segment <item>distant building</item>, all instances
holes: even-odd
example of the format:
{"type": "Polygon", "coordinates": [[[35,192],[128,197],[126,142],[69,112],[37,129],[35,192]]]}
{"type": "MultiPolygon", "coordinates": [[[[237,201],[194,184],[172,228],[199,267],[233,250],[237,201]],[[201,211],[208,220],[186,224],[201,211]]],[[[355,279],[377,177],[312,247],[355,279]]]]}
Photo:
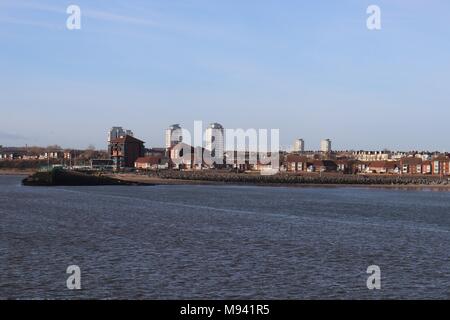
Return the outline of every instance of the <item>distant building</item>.
{"type": "Polygon", "coordinates": [[[224,134],[224,129],[222,125],[218,123],[211,123],[206,130],[205,134],[206,138],[205,149],[209,151],[212,159],[219,159],[215,164],[224,164],[225,140],[224,134]]]}
{"type": "Polygon", "coordinates": [[[134,136],[133,132],[130,130],[125,130],[121,127],[113,127],[109,130],[108,135],[108,143],[110,143],[112,139],[114,139],[126,136],[126,135],[133,136],[134,136]]]}
{"type": "Polygon", "coordinates": [[[140,169],[148,170],[163,169],[167,169],[168,167],[168,158],[160,156],[144,156],[146,157],[141,157],[136,160],[135,163],[135,168],[140,169]]]}
{"type": "Polygon", "coordinates": [[[320,146],[320,151],[324,153],[328,153],[331,152],[331,140],[329,139],[325,139],[321,141],[320,146]]]}
{"type": "Polygon", "coordinates": [[[178,124],[174,124],[165,130],[165,145],[167,149],[168,149],[174,146],[183,141],[182,129],[180,125],[178,124]]]}
{"type": "Polygon", "coordinates": [[[166,148],[149,148],[151,149],[146,149],[145,154],[145,156],[158,156],[162,157],[167,156],[167,157],[169,156],[168,151],[166,148]]]}
{"type": "Polygon", "coordinates": [[[442,155],[440,156],[434,157],[431,162],[432,172],[432,174],[437,175],[450,175],[450,158],[446,156],[442,155]]]}
{"type": "Polygon", "coordinates": [[[226,151],[226,156],[225,154],[227,164],[232,166],[230,167],[239,171],[244,171],[251,170],[252,167],[255,163],[257,159],[257,154],[255,153],[251,153],[248,151],[240,151],[234,150],[232,151],[226,151]],[[250,160],[254,158],[254,161],[250,160]]]}
{"type": "Polygon", "coordinates": [[[392,152],[388,151],[384,150],[386,151],[355,151],[351,154],[356,160],[365,161],[383,161],[390,160],[392,157],[392,152]]]}
{"type": "Polygon", "coordinates": [[[302,139],[297,139],[294,141],[293,148],[293,152],[304,152],[304,140],[302,139]]]}
{"type": "Polygon", "coordinates": [[[19,155],[16,153],[2,153],[4,154],[0,154],[0,159],[5,160],[11,160],[18,159],[19,155]]]}
{"type": "MultiPolygon", "coordinates": [[[[39,156],[37,155],[24,155],[20,158],[23,160],[38,160],[39,158],[39,156]]],[[[0,157],[1,159],[1,154],[0,157]]]]}
{"type": "Polygon", "coordinates": [[[175,169],[191,169],[194,161],[194,147],[183,143],[179,143],[170,148],[169,154],[170,156],[170,166],[175,169]]]}
{"type": "Polygon", "coordinates": [[[134,167],[136,159],[144,156],[145,150],[144,146],[144,142],[130,135],[126,135],[118,138],[111,139],[108,149],[110,157],[114,162],[115,169],[126,168],[134,167]]]}
{"type": "Polygon", "coordinates": [[[336,172],[338,167],[337,166],[335,162],[330,160],[314,160],[310,163],[308,163],[308,166],[307,171],[310,172],[336,172]]]}
{"type": "Polygon", "coordinates": [[[113,170],[114,168],[114,161],[111,159],[91,159],[90,161],[91,165],[91,169],[98,170],[113,170]]]}
{"type": "Polygon", "coordinates": [[[75,159],[75,152],[73,151],[64,151],[63,155],[64,159],[69,160],[73,159],[74,157],[75,159]]]}
{"type": "Polygon", "coordinates": [[[385,174],[396,174],[400,172],[399,164],[395,161],[372,161],[366,165],[366,173],[385,174]]]}
{"type": "Polygon", "coordinates": [[[426,160],[422,162],[422,174],[431,174],[432,172],[432,164],[430,160],[426,160]]]}
{"type": "Polygon", "coordinates": [[[432,159],[432,155],[430,153],[422,152],[420,153],[418,153],[414,155],[416,157],[422,159],[422,161],[432,160],[430,159],[432,159]]]}
{"type": "Polygon", "coordinates": [[[407,156],[408,154],[406,152],[402,152],[396,151],[398,152],[394,152],[392,155],[392,159],[395,160],[400,160],[402,158],[407,156]]]}
{"type": "Polygon", "coordinates": [[[356,160],[342,159],[338,159],[340,160],[336,160],[335,162],[337,166],[337,171],[346,174],[355,174],[357,171],[357,162],[356,160]]]}
{"type": "Polygon", "coordinates": [[[180,143],[170,148],[169,152],[170,158],[170,162],[169,164],[170,168],[182,170],[189,170],[191,169],[200,170],[204,168],[205,164],[202,156],[205,148],[199,147],[195,147],[188,145],[184,143],[180,143]]]}
{"type": "Polygon", "coordinates": [[[55,151],[53,152],[46,152],[39,157],[42,159],[64,159],[64,152],[55,151]]]}
{"type": "Polygon", "coordinates": [[[288,154],[285,158],[285,162],[284,164],[288,172],[294,172],[305,171],[307,170],[308,162],[308,158],[304,156],[302,156],[295,154],[288,154]]]}
{"type": "Polygon", "coordinates": [[[422,174],[423,169],[422,162],[423,162],[421,158],[415,157],[405,157],[400,159],[399,163],[400,169],[400,173],[405,174],[422,174]]]}

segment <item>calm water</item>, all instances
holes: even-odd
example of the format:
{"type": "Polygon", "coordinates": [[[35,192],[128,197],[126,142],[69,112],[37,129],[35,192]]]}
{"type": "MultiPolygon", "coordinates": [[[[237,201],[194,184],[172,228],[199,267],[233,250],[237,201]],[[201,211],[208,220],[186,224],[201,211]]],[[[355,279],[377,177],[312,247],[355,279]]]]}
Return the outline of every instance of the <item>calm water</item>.
{"type": "Polygon", "coordinates": [[[20,177],[0,176],[0,298],[150,298],[154,299],[193,298],[227,299],[232,298],[281,298],[296,299],[307,298],[450,298],[450,192],[375,190],[351,188],[284,188],[229,186],[81,187],[36,188],[20,186],[20,177]],[[369,291],[366,286],[366,268],[373,263],[381,267],[382,290],[369,291]],[[81,267],[82,290],[73,291],[66,289],[66,267],[74,264],[81,267]]]}

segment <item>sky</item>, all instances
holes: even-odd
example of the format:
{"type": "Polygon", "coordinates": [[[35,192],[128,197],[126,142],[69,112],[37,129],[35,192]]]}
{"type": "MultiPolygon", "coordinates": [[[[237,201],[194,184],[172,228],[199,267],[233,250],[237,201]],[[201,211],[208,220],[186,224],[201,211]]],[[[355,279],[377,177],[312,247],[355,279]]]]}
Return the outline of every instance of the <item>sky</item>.
{"type": "Polygon", "coordinates": [[[164,146],[164,129],[175,122],[190,130],[195,120],[218,122],[227,128],[280,129],[280,145],[288,149],[296,138],[303,138],[307,150],[318,150],[321,139],[331,138],[335,150],[450,150],[450,2],[446,0],[343,0],[337,1],[243,0],[107,0],[0,0],[0,146],[57,145],[67,148],[85,148],[91,144],[100,149],[105,149],[108,128],[119,125],[131,130],[150,147],[164,146]],[[81,8],[81,30],[66,29],[67,7],[73,3],[81,8]],[[379,5],[381,12],[381,30],[369,30],[366,25],[368,5],[379,5]]]}

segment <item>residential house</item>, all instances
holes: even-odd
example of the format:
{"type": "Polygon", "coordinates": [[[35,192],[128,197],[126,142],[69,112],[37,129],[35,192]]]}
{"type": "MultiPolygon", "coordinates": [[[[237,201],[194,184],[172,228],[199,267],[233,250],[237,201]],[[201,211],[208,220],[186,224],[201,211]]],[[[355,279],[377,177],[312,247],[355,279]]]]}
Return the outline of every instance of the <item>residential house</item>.
{"type": "Polygon", "coordinates": [[[240,151],[235,150],[233,151],[229,151],[225,152],[225,156],[227,165],[230,165],[234,169],[241,171],[246,171],[250,170],[255,169],[255,165],[257,165],[257,161],[258,157],[256,152],[240,151]]]}
{"type": "Polygon", "coordinates": [[[151,149],[146,149],[145,154],[145,156],[157,156],[162,157],[169,156],[166,148],[149,148],[151,149]]]}
{"type": "Polygon", "coordinates": [[[75,158],[75,153],[72,149],[71,151],[65,151],[63,154],[63,158],[66,160],[71,160],[75,158]]]}
{"type": "Polygon", "coordinates": [[[363,161],[385,161],[391,159],[392,152],[388,151],[354,151],[352,155],[356,160],[363,161]]]}
{"type": "Polygon", "coordinates": [[[266,152],[260,152],[256,154],[257,160],[254,166],[253,165],[253,170],[256,170],[266,174],[272,174],[278,172],[282,166],[282,162],[283,156],[278,153],[278,154],[270,152],[264,153],[266,152]]]}
{"type": "Polygon", "coordinates": [[[168,148],[170,157],[169,163],[169,167],[174,169],[185,170],[192,170],[196,169],[200,170],[206,167],[203,157],[204,148],[200,147],[194,147],[181,142],[177,144],[168,148]]]}
{"type": "Polygon", "coordinates": [[[400,171],[401,174],[422,174],[422,159],[418,157],[405,157],[400,159],[399,163],[400,171]]]}
{"type": "Polygon", "coordinates": [[[398,165],[396,161],[372,161],[374,162],[370,162],[366,170],[367,173],[388,174],[394,174],[399,173],[400,169],[399,171],[398,165]]]}
{"type": "Polygon", "coordinates": [[[148,170],[163,169],[167,169],[168,167],[168,159],[162,156],[146,156],[144,157],[139,157],[135,162],[135,168],[140,169],[148,170]]]}
{"type": "Polygon", "coordinates": [[[307,168],[308,158],[304,156],[301,156],[297,154],[289,154],[285,157],[284,164],[288,172],[302,172],[307,170],[307,168]]]}
{"type": "Polygon", "coordinates": [[[43,160],[52,159],[63,159],[64,157],[64,153],[59,151],[49,151],[44,153],[39,156],[39,159],[43,160]]]}
{"type": "Polygon", "coordinates": [[[337,171],[346,174],[354,174],[358,171],[357,166],[357,162],[356,160],[342,159],[338,159],[340,160],[336,160],[335,162],[337,166],[337,171]]]}
{"type": "Polygon", "coordinates": [[[450,175],[450,158],[447,156],[442,155],[440,156],[435,157],[431,160],[432,170],[432,174],[435,175],[442,175],[440,176],[446,175],[450,175]]]}
{"type": "Polygon", "coordinates": [[[432,162],[428,160],[422,162],[422,174],[432,174],[432,162]]]}
{"type": "Polygon", "coordinates": [[[331,160],[313,160],[313,161],[307,164],[307,171],[310,172],[336,172],[338,167],[337,166],[335,162],[331,160]]]}

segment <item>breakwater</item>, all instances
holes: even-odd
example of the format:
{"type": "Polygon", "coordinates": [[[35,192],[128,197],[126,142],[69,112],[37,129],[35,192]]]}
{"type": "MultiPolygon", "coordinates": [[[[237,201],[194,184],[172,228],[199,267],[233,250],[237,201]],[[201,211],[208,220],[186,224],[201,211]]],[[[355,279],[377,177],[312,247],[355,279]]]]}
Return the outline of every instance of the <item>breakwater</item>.
{"type": "Polygon", "coordinates": [[[226,183],[249,184],[314,184],[337,185],[341,184],[348,185],[427,185],[431,186],[436,185],[450,185],[449,177],[427,176],[386,175],[355,175],[333,174],[297,174],[281,173],[274,175],[266,175],[239,173],[212,171],[177,171],[167,170],[165,171],[153,172],[149,175],[163,179],[173,179],[203,181],[212,181],[226,183]]]}

